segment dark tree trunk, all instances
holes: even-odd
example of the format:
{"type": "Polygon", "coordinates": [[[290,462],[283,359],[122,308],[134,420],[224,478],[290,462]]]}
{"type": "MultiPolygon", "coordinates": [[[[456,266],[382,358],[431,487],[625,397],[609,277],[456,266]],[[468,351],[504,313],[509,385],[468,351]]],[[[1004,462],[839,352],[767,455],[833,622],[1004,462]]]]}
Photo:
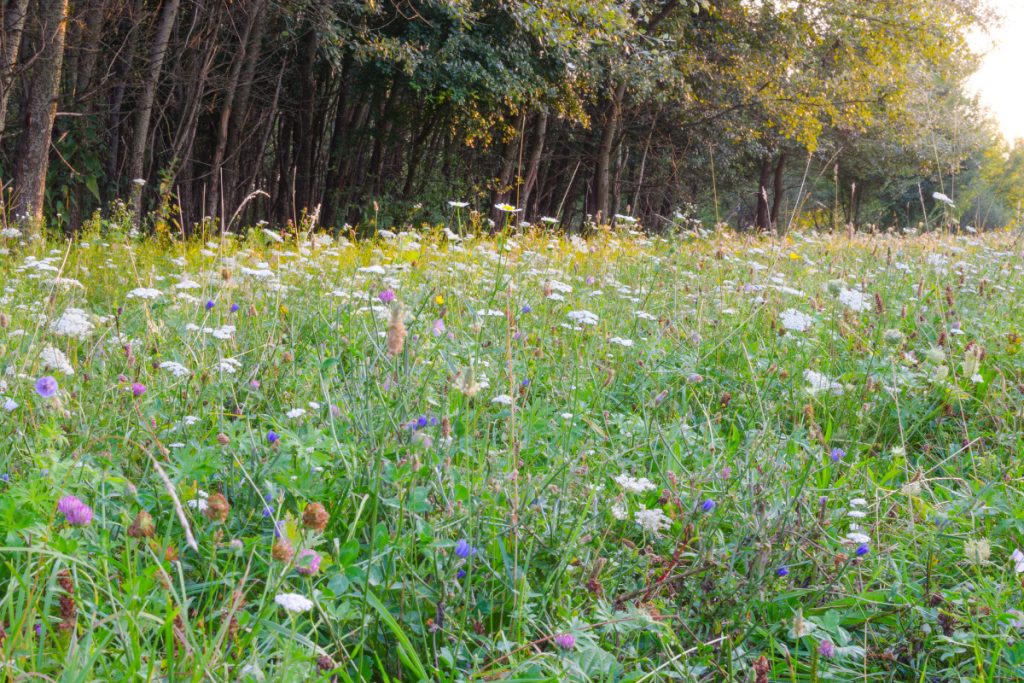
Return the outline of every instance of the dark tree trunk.
{"type": "Polygon", "coordinates": [[[128,167],[132,188],[131,193],[133,210],[137,228],[141,221],[144,163],[145,153],[148,145],[150,123],[157,89],[172,28],[175,22],[180,0],[166,0],[162,8],[148,58],[146,75],[139,101],[136,106],[136,114],[133,129],[133,142],[128,167]]]}
{"type": "Polygon", "coordinates": [[[773,192],[771,212],[771,223],[780,234],[784,231],[780,225],[779,220],[780,208],[784,194],[784,173],[787,156],[785,152],[782,152],[777,160],[774,171],[773,182],[773,192]]]}
{"type": "Polygon", "coordinates": [[[41,224],[52,131],[56,114],[68,12],[68,0],[40,0],[35,17],[40,45],[37,59],[30,72],[25,112],[25,123],[14,169],[15,203],[15,216],[24,217],[37,226],[41,224]]]}
{"type": "Polygon", "coordinates": [[[614,148],[621,116],[621,111],[626,89],[626,83],[623,79],[618,84],[615,89],[604,118],[601,138],[598,149],[594,180],[594,189],[591,199],[590,212],[596,222],[606,221],[610,211],[610,198],[612,163],[614,148]]]}
{"type": "Polygon", "coordinates": [[[544,150],[548,120],[548,113],[546,109],[538,113],[535,132],[519,203],[525,214],[530,214],[530,201],[537,181],[541,159],[544,150]]]}
{"type": "Polygon", "coordinates": [[[9,98],[17,66],[22,34],[27,14],[28,0],[1,0],[3,4],[3,18],[2,29],[3,33],[0,37],[0,80],[0,135],[5,129],[6,116],[9,98]]]}

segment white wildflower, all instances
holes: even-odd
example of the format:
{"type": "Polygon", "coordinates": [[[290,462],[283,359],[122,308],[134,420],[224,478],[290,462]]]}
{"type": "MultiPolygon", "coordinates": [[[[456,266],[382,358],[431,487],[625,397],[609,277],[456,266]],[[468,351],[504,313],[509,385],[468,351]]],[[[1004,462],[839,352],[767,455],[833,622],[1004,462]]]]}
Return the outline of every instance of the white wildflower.
{"type": "Polygon", "coordinates": [[[657,489],[655,484],[645,477],[635,478],[625,473],[622,473],[614,478],[615,482],[627,492],[637,494],[657,489]]]}
{"type": "Polygon", "coordinates": [[[659,535],[661,531],[668,529],[671,525],[671,519],[667,517],[659,507],[652,509],[641,509],[634,513],[634,520],[644,531],[655,535],[659,535]]]}
{"type": "Polygon", "coordinates": [[[304,596],[296,593],[284,593],[275,596],[275,603],[282,607],[287,611],[293,613],[302,613],[313,609],[314,603],[304,596]]]}
{"type": "Polygon", "coordinates": [[[843,288],[838,297],[841,303],[854,312],[861,312],[867,310],[870,306],[870,300],[867,295],[861,292],[843,288]]]}
{"type": "Polygon", "coordinates": [[[813,320],[809,315],[800,311],[791,308],[784,311],[779,316],[780,322],[786,330],[801,332],[805,331],[811,327],[813,320]]]}

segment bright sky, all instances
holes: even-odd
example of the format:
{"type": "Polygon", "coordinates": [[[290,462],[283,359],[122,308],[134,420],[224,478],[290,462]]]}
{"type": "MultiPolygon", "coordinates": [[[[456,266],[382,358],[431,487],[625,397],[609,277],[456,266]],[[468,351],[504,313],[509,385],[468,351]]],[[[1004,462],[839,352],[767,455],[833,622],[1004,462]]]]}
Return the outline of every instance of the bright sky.
{"type": "MultiPolygon", "coordinates": [[[[999,123],[1005,137],[1009,140],[1024,139],[1024,90],[1021,86],[1024,81],[1024,6],[1024,0],[990,0],[990,4],[1004,17],[1003,23],[990,37],[996,44],[987,55],[981,68],[970,82],[979,94],[983,103],[991,110],[999,123]]],[[[986,41],[979,41],[979,48],[986,48],[986,41]]]]}

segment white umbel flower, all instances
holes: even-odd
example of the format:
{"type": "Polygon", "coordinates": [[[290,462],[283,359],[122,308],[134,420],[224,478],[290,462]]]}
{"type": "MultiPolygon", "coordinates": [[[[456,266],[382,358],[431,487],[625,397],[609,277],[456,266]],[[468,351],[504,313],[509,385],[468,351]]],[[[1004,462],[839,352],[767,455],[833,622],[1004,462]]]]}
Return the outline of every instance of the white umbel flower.
{"type": "Polygon", "coordinates": [[[295,593],[283,593],[275,596],[275,603],[282,607],[287,611],[293,613],[303,613],[313,609],[314,603],[303,595],[295,593]]]}
{"type": "Polygon", "coordinates": [[[91,333],[93,329],[93,324],[89,319],[86,311],[76,308],[68,308],[51,324],[51,329],[55,334],[59,336],[76,338],[82,340],[88,337],[91,333]]]}
{"type": "Polygon", "coordinates": [[[671,519],[667,517],[659,507],[652,509],[641,509],[634,513],[634,520],[644,531],[657,536],[662,531],[668,529],[671,525],[671,519]]]}
{"type": "Polygon", "coordinates": [[[614,481],[624,490],[630,493],[638,494],[648,491],[654,490],[658,487],[646,477],[636,478],[624,473],[614,477],[614,481]]]}
{"type": "Polygon", "coordinates": [[[813,323],[813,319],[807,314],[792,308],[781,312],[779,318],[780,322],[785,329],[790,331],[803,332],[810,328],[813,323]]]}
{"type": "Polygon", "coordinates": [[[163,293],[159,290],[154,288],[142,287],[131,290],[126,294],[126,298],[132,299],[135,298],[147,300],[153,300],[159,298],[163,293]]]}
{"type": "Polygon", "coordinates": [[[577,311],[572,311],[567,314],[570,320],[577,324],[584,325],[595,325],[598,323],[599,319],[597,315],[587,310],[581,310],[577,311]]]}
{"type": "Polygon", "coordinates": [[[74,375],[74,370],[65,354],[61,351],[51,346],[47,346],[41,351],[40,358],[44,368],[60,372],[67,375],[74,375]]]}
{"type": "Polygon", "coordinates": [[[870,307],[870,301],[867,295],[861,292],[843,288],[839,294],[839,301],[848,308],[855,312],[862,312],[866,310],[870,307]]]}

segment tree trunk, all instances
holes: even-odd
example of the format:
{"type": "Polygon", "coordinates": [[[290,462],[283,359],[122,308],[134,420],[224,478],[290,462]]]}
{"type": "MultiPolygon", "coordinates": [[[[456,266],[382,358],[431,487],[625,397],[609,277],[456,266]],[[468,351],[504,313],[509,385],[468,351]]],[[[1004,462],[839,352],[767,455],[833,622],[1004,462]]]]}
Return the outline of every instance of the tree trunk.
{"type": "Polygon", "coordinates": [[[2,29],[3,33],[0,37],[0,136],[5,128],[6,116],[11,87],[14,79],[21,42],[21,37],[27,13],[28,0],[2,0],[4,13],[2,29]]]}
{"type": "Polygon", "coordinates": [[[770,158],[766,158],[761,161],[759,182],[756,197],[756,209],[755,228],[758,232],[771,230],[771,213],[769,204],[768,189],[772,184],[773,178],[773,164],[770,158]]]}
{"type": "Polygon", "coordinates": [[[605,116],[603,128],[596,161],[595,179],[590,212],[596,222],[607,220],[610,210],[611,169],[614,145],[621,116],[621,110],[627,83],[623,80],[617,85],[605,116]]]}
{"type": "Polygon", "coordinates": [[[784,231],[779,222],[780,207],[784,193],[784,173],[787,156],[785,152],[782,152],[779,157],[774,169],[773,186],[773,192],[771,212],[771,223],[781,235],[784,231]]]}
{"type": "Polygon", "coordinates": [[[159,19],[156,34],[150,50],[146,77],[136,110],[133,134],[133,142],[129,162],[129,175],[132,182],[131,196],[136,228],[141,224],[142,196],[142,187],[144,158],[149,136],[150,121],[157,88],[171,31],[176,18],[180,0],[165,0],[159,19]]]}
{"type": "Polygon", "coordinates": [[[539,113],[532,147],[522,191],[519,202],[524,211],[524,215],[529,213],[529,204],[538,176],[541,159],[544,149],[548,120],[548,113],[546,109],[539,113]]]}
{"type": "Polygon", "coordinates": [[[495,208],[494,205],[507,203],[511,197],[512,184],[516,161],[516,153],[518,149],[526,114],[525,109],[517,116],[514,124],[515,128],[512,137],[503,143],[502,150],[500,157],[501,163],[496,183],[491,192],[491,203],[490,216],[498,228],[505,221],[505,213],[495,208]]]}
{"type": "Polygon", "coordinates": [[[68,12],[68,0],[42,0],[38,7],[37,19],[41,46],[29,80],[25,114],[26,120],[15,165],[14,182],[17,195],[15,201],[15,216],[24,217],[36,225],[41,223],[52,131],[57,107],[68,12]]]}
{"type": "Polygon", "coordinates": [[[221,206],[221,198],[226,192],[222,186],[224,160],[228,145],[229,125],[233,115],[233,109],[243,68],[247,61],[247,51],[249,47],[249,38],[257,22],[262,3],[256,2],[253,7],[253,13],[246,25],[244,32],[239,42],[239,50],[232,63],[218,122],[217,137],[211,168],[211,179],[206,214],[210,216],[220,215],[222,221],[226,218],[219,210],[221,206]]]}

